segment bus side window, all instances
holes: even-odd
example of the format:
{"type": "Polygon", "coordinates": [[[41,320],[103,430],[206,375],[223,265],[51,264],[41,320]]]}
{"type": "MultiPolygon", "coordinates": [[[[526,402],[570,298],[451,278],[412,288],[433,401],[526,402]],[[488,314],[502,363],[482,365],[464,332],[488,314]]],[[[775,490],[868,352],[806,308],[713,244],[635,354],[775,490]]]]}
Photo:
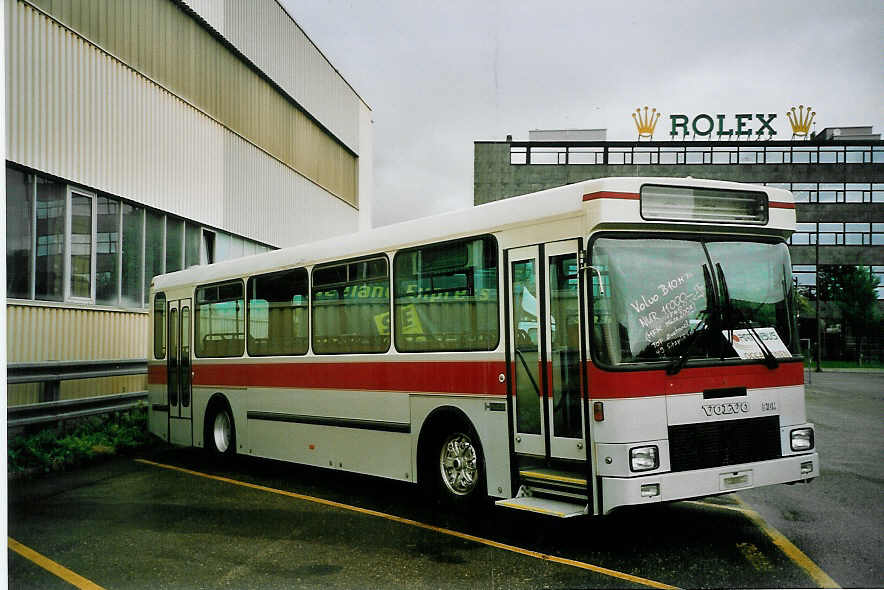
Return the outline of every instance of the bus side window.
{"type": "Polygon", "coordinates": [[[314,268],[311,304],[313,319],[313,351],[318,354],[373,353],[387,352],[390,345],[389,312],[390,300],[389,277],[389,265],[385,256],[351,262],[326,265],[314,268]]]}
{"type": "Polygon", "coordinates": [[[398,252],[394,261],[394,321],[397,351],[408,352],[493,350],[499,341],[497,245],[491,236],[430,245],[398,252]]]}
{"type": "Polygon", "coordinates": [[[308,323],[307,318],[308,296],[308,283],[307,270],[298,268],[251,277],[248,281],[248,351],[251,356],[282,355],[302,355],[308,351],[308,323]]]}
{"type": "Polygon", "coordinates": [[[196,303],[194,307],[195,339],[194,345],[196,357],[234,357],[243,355],[245,343],[245,307],[242,281],[237,280],[224,283],[199,287],[196,291],[196,303]]]}
{"type": "Polygon", "coordinates": [[[165,334],[166,320],[166,298],[164,293],[156,293],[154,300],[154,340],[153,344],[154,354],[154,358],[159,359],[165,358],[166,350],[165,334]]]}

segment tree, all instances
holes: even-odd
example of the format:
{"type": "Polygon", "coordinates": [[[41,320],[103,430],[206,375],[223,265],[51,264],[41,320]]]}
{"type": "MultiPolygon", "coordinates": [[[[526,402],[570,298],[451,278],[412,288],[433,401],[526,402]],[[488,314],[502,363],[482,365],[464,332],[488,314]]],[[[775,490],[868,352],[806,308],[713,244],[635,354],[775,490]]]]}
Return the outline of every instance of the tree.
{"type": "Polygon", "coordinates": [[[868,267],[862,267],[842,265],[820,265],[817,279],[818,295],[821,300],[832,302],[841,313],[843,323],[850,328],[851,333],[858,337],[861,351],[863,337],[871,330],[876,330],[878,316],[877,295],[878,277],[872,275],[868,267]]]}

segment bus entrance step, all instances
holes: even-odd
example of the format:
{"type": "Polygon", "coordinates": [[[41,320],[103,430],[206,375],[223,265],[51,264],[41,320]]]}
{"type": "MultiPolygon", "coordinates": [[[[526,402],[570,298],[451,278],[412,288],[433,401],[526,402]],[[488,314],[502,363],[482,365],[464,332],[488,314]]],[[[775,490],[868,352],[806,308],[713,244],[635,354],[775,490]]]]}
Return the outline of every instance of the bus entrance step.
{"type": "Polygon", "coordinates": [[[526,468],[519,471],[520,483],[527,493],[519,495],[542,496],[552,496],[556,499],[568,502],[586,502],[588,498],[587,480],[583,474],[546,468],[526,468]]]}
{"type": "Polygon", "coordinates": [[[588,514],[588,506],[584,504],[580,504],[538,497],[524,496],[496,501],[495,504],[503,507],[540,513],[561,518],[568,518],[588,514]]]}
{"type": "Polygon", "coordinates": [[[577,473],[545,468],[528,468],[519,470],[521,479],[526,482],[542,484],[556,484],[564,486],[576,487],[586,490],[587,482],[585,475],[577,473]]]}

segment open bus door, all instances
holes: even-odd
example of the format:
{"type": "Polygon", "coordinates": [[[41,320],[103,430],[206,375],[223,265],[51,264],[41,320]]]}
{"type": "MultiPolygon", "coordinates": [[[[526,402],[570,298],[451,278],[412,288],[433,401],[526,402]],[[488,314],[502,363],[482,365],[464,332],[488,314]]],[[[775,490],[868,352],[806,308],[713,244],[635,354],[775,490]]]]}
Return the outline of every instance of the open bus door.
{"type": "Polygon", "coordinates": [[[568,516],[583,514],[588,504],[586,414],[583,378],[585,353],[581,327],[583,322],[581,300],[582,278],[579,269],[579,239],[511,249],[506,252],[508,275],[510,408],[516,469],[514,475],[520,484],[520,494],[530,492],[529,488],[548,492],[555,487],[571,500],[576,496],[583,498],[582,505],[532,502],[530,506],[503,500],[505,506],[568,516]]]}
{"type": "Polygon", "coordinates": [[[582,379],[582,350],[580,300],[580,274],[578,270],[578,244],[576,240],[509,250],[510,354],[511,395],[514,414],[514,449],[517,454],[554,459],[583,461],[587,458],[584,431],[584,407],[582,379]]]}
{"type": "Polygon", "coordinates": [[[169,409],[169,443],[191,446],[193,442],[192,421],[192,394],[191,341],[192,333],[191,298],[169,301],[167,317],[167,397],[169,409]]]}

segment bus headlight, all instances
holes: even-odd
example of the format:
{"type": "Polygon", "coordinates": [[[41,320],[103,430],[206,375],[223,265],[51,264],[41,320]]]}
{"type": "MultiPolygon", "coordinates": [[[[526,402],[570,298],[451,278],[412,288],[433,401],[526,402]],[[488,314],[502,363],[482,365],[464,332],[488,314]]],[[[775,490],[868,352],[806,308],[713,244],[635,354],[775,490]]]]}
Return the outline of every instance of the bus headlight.
{"type": "Polygon", "coordinates": [[[659,455],[657,446],[644,446],[630,449],[630,467],[632,471],[636,472],[652,470],[659,467],[659,455]]]}
{"type": "Polygon", "coordinates": [[[791,449],[794,451],[806,451],[812,449],[814,446],[814,433],[812,428],[801,428],[790,431],[790,439],[791,449]]]}

